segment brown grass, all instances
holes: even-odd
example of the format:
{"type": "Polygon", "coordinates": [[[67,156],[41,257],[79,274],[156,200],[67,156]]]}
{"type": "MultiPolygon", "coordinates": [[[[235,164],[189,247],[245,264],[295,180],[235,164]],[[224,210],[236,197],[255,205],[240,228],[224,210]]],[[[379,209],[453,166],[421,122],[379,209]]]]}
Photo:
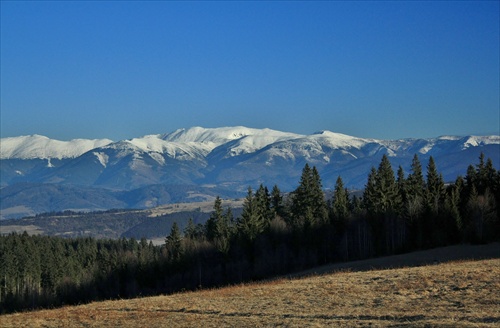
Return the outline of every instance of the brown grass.
{"type": "Polygon", "coordinates": [[[267,327],[376,326],[419,327],[429,326],[452,327],[498,327],[500,323],[500,258],[476,261],[458,261],[428,266],[359,272],[342,271],[335,273],[291,279],[286,278],[265,282],[163,296],[114,301],[97,302],[86,305],[0,316],[0,327],[267,327]]]}
{"type": "MultiPolygon", "coordinates": [[[[150,216],[154,217],[162,215],[176,213],[186,211],[192,211],[199,210],[200,212],[211,213],[213,209],[215,197],[209,201],[199,202],[179,203],[162,205],[154,208],[148,209],[142,211],[150,212],[150,216]]],[[[242,207],[245,199],[225,199],[221,201],[224,208],[229,207],[233,209],[242,207]]],[[[197,196],[194,193],[193,196],[197,196]]]]}

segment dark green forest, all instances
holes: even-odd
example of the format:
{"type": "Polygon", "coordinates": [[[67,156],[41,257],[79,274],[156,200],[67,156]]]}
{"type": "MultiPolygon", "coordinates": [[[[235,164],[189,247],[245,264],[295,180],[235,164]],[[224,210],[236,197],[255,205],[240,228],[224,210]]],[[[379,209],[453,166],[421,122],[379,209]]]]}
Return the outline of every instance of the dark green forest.
{"type": "Polygon", "coordinates": [[[384,155],[378,168],[372,167],[362,194],[354,196],[344,187],[342,178],[338,176],[331,199],[326,199],[320,176],[316,168],[305,164],[298,186],[292,193],[284,195],[276,185],[270,190],[262,185],[256,190],[248,189],[242,212],[236,217],[230,207],[223,208],[220,197],[216,198],[210,218],[203,224],[195,224],[195,220],[174,223],[164,245],[155,246],[144,238],[99,239],[87,237],[69,239],[14,233],[0,237],[0,313],[89,302],[98,300],[147,296],[231,284],[285,274],[328,263],[362,259],[460,243],[486,243],[500,240],[500,224],[498,204],[500,204],[500,171],[495,169],[491,160],[481,155],[477,164],[468,167],[465,177],[459,177],[452,183],[445,183],[431,156],[425,170],[416,154],[413,159],[410,172],[406,173],[400,166],[395,172],[388,157],[384,155]]]}

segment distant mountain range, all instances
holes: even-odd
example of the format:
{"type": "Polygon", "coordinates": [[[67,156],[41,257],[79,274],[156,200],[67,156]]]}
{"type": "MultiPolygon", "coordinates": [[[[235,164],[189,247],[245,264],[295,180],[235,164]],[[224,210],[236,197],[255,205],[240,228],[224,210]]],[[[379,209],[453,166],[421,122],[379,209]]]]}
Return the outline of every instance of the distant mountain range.
{"type": "Polygon", "coordinates": [[[176,201],[198,201],[211,199],[216,195],[235,197],[244,194],[248,186],[257,187],[261,183],[270,187],[276,184],[284,191],[293,190],[297,185],[305,162],[318,168],[325,188],[333,188],[339,174],[348,188],[363,189],[370,168],[378,165],[383,154],[389,156],[395,172],[400,164],[408,173],[413,155],[418,154],[424,168],[432,155],[446,181],[454,181],[458,175],[464,175],[469,164],[476,164],[481,151],[498,167],[500,160],[500,136],[445,136],[429,139],[380,140],[359,138],[327,131],[304,135],[267,129],[238,127],[180,129],[168,134],[152,135],[115,142],[107,139],[95,140],[78,139],[64,142],[37,135],[0,139],[1,183],[0,195],[2,218],[15,217],[47,211],[74,210],[92,210],[122,207],[150,207],[176,201]]]}

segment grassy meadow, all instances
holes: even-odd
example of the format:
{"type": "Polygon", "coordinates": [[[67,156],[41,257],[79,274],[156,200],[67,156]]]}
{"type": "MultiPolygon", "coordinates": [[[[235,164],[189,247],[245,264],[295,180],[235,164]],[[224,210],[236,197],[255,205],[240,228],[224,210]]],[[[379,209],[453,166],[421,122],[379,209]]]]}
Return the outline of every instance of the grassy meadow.
{"type": "Polygon", "coordinates": [[[451,262],[412,267],[359,271],[343,268],[337,271],[333,265],[331,270],[321,269],[325,273],[279,279],[171,295],[123,300],[96,302],[84,305],[6,315],[0,316],[0,327],[309,327],[334,326],[448,327],[500,327],[500,258],[479,260],[455,260],[451,262]]]}

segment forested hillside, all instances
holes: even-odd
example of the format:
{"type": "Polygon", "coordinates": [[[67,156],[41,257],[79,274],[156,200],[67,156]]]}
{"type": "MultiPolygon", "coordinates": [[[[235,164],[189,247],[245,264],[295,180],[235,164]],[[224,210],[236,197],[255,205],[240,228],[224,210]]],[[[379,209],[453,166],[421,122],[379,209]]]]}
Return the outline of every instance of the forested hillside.
{"type": "Polygon", "coordinates": [[[305,165],[297,188],[285,199],[276,184],[271,191],[262,185],[255,191],[249,188],[241,215],[235,216],[231,208],[222,206],[221,199],[217,197],[210,217],[205,224],[196,224],[190,219],[183,230],[174,222],[163,246],[155,246],[144,239],[99,240],[92,238],[63,239],[53,237],[12,234],[0,237],[0,313],[23,309],[85,302],[93,300],[150,295],[253,280],[296,271],[327,263],[367,258],[465,242],[484,243],[500,239],[500,222],[497,204],[500,204],[500,172],[494,168],[491,160],[481,155],[477,164],[469,166],[465,177],[458,177],[454,183],[446,185],[431,156],[427,165],[425,174],[418,156],[414,156],[411,171],[407,175],[400,166],[395,174],[388,157],[384,155],[378,167],[371,170],[362,197],[351,196],[345,188],[341,176],[337,179],[332,199],[326,202],[322,182],[316,167],[305,165]]]}

